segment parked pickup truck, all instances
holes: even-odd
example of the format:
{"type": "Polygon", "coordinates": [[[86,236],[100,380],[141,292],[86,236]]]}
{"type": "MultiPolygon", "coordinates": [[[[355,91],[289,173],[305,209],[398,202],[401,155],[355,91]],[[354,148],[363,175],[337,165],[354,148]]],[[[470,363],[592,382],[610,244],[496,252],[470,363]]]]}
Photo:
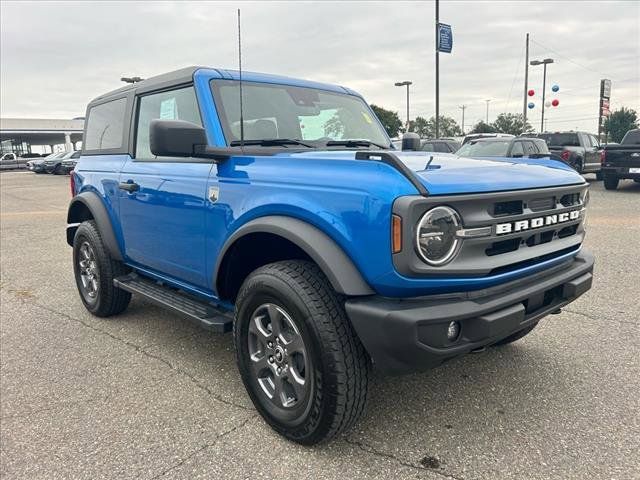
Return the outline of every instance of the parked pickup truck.
{"type": "Polygon", "coordinates": [[[588,173],[595,173],[598,180],[602,179],[600,170],[601,168],[601,147],[596,137],[588,133],[568,131],[570,132],[541,133],[536,136],[543,139],[547,142],[550,152],[559,156],[568,164],[581,174],[588,173]]]}
{"type": "Polygon", "coordinates": [[[606,189],[611,190],[617,189],[620,179],[632,179],[636,182],[640,182],[640,129],[634,129],[627,132],[620,144],[610,145],[605,146],[602,156],[602,170],[604,178],[604,185],[606,189]]]}
{"type": "Polygon", "coordinates": [[[351,427],[364,411],[373,367],[385,373],[401,373],[434,367],[455,357],[490,346],[508,344],[529,334],[546,314],[555,313],[592,287],[593,256],[582,249],[588,183],[565,163],[547,158],[470,159],[419,151],[398,152],[365,100],[349,88],[245,71],[241,85],[236,71],[191,67],[142,81],[98,97],[88,104],[82,153],[71,176],[72,199],[68,211],[67,241],[73,248],[73,269],[80,298],[90,313],[103,318],[125,311],[133,294],[165,307],[215,332],[233,331],[238,369],[252,402],[268,424],[287,438],[306,445],[326,440],[351,427]]]}

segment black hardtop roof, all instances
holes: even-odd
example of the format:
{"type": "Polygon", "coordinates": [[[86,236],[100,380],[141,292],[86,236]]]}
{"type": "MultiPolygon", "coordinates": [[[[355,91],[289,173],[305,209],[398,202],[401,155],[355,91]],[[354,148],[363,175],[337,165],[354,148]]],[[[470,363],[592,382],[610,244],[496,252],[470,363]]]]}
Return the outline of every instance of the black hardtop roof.
{"type": "Polygon", "coordinates": [[[190,66],[184,68],[151,77],[146,79],[114,90],[94,98],[90,103],[94,103],[132,91],[139,92],[143,92],[157,89],[165,86],[169,87],[175,85],[192,82],[194,73],[199,69],[209,67],[194,66],[190,66]]]}

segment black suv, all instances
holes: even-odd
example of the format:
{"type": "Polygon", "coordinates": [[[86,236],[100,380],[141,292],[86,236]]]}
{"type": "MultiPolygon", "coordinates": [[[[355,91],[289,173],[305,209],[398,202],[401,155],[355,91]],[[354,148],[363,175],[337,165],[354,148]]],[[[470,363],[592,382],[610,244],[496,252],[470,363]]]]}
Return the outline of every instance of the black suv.
{"type": "Polygon", "coordinates": [[[597,179],[601,180],[601,156],[602,148],[599,142],[595,136],[588,133],[571,131],[567,132],[543,133],[537,135],[537,137],[545,140],[551,153],[558,155],[564,161],[581,174],[586,173],[596,173],[597,179]]]}
{"type": "Polygon", "coordinates": [[[460,147],[460,143],[454,140],[442,139],[432,140],[421,140],[421,150],[423,151],[443,153],[453,153],[457,151],[460,147]]]}
{"type": "Polygon", "coordinates": [[[514,138],[502,137],[493,137],[491,138],[480,138],[472,140],[462,146],[456,153],[458,156],[467,157],[511,157],[515,158],[550,155],[545,141],[535,138],[518,137],[514,138]]]}

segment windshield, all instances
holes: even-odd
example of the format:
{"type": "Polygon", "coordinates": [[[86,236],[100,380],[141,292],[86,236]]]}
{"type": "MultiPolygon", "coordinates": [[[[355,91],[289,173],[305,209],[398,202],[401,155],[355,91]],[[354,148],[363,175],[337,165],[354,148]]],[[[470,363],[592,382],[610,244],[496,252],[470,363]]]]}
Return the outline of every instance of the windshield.
{"type": "Polygon", "coordinates": [[[507,155],[510,141],[473,141],[462,146],[456,153],[456,155],[464,157],[477,157],[498,156],[503,157],[507,155]]]}
{"type": "Polygon", "coordinates": [[[561,147],[568,146],[580,146],[580,145],[577,133],[556,133],[554,134],[539,134],[538,137],[544,139],[549,146],[557,146],[561,147]]]}
{"type": "MultiPolygon", "coordinates": [[[[302,141],[314,147],[326,146],[328,141],[363,140],[386,146],[390,145],[389,139],[367,104],[360,97],[311,88],[274,84],[243,82],[243,104],[244,140],[289,139],[302,141]]],[[[240,140],[239,85],[238,81],[215,80],[210,83],[227,143],[240,140]]]]}

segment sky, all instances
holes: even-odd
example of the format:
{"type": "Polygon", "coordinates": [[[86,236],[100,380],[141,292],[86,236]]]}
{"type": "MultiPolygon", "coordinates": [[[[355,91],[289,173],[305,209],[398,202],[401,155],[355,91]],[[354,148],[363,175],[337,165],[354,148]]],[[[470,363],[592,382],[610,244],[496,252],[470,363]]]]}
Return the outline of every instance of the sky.
{"type": "MultiPolygon", "coordinates": [[[[406,89],[393,86],[397,81],[411,80],[410,115],[429,117],[435,114],[434,2],[152,2],[0,2],[0,117],[70,118],[83,115],[88,100],[122,85],[121,76],[148,77],[190,65],[238,69],[236,8],[242,9],[243,66],[244,70],[272,73],[343,85],[360,92],[367,101],[398,112],[406,120],[406,89]]],[[[612,79],[611,110],[626,106],[640,111],[640,2],[632,0],[618,2],[536,1],[440,1],[440,21],[453,26],[453,53],[440,55],[440,112],[461,122],[461,105],[465,105],[465,129],[485,118],[489,98],[489,122],[502,112],[523,112],[525,34],[531,34],[530,59],[554,58],[547,72],[547,99],[559,99],[559,107],[546,109],[547,129],[597,131],[599,84],[602,78],[612,79]],[[556,95],[549,90],[554,83],[561,88],[556,95]]],[[[529,88],[535,90],[535,108],[527,112],[531,123],[540,128],[542,66],[529,69],[529,88]]]]}

